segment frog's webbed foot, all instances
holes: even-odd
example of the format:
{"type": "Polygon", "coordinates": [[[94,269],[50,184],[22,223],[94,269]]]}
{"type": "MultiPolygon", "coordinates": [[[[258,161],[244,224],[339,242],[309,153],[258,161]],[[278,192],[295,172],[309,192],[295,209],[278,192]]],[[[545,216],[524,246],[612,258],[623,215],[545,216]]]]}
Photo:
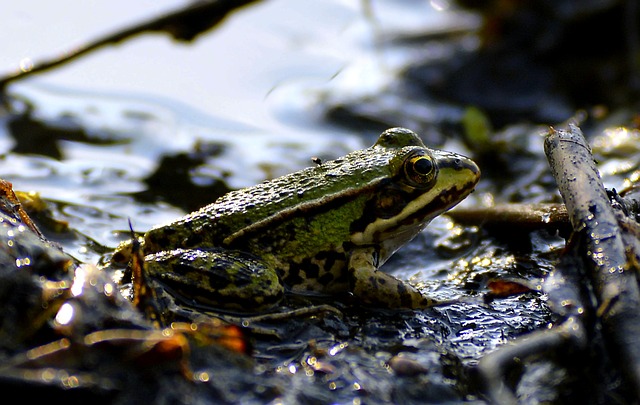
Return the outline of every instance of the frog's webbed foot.
{"type": "Polygon", "coordinates": [[[357,250],[351,254],[349,265],[349,270],[351,278],[351,288],[353,295],[367,305],[378,306],[395,309],[400,308],[417,309],[430,307],[434,305],[435,301],[424,296],[416,289],[412,286],[386,273],[377,270],[374,248],[357,250]]]}

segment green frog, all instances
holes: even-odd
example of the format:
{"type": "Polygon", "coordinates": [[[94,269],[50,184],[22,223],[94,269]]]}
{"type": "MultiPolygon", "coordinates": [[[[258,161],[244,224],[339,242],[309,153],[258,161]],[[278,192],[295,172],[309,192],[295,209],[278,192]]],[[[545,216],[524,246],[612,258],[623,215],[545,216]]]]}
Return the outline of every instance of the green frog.
{"type": "MultiPolygon", "coordinates": [[[[417,309],[430,306],[433,302],[412,286],[378,269],[400,247],[414,238],[434,218],[463,200],[474,188],[480,177],[480,170],[473,161],[459,154],[427,148],[416,133],[403,128],[392,128],[382,133],[374,145],[331,161],[320,162],[315,166],[247,188],[228,193],[213,203],[170,223],[152,228],[144,236],[142,241],[145,258],[145,272],[184,302],[246,312],[259,312],[276,304],[285,292],[336,296],[352,294],[355,301],[368,306],[417,309]]],[[[122,245],[114,255],[114,259],[125,260],[127,247],[122,245]]]]}

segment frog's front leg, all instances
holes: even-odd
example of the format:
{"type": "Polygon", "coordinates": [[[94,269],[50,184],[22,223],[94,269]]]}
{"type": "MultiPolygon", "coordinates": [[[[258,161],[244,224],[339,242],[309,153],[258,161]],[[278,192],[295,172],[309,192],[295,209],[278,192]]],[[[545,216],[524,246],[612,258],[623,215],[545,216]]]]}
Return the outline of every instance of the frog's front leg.
{"type": "Polygon", "coordinates": [[[423,296],[418,290],[406,283],[388,274],[378,270],[375,259],[376,253],[374,248],[367,248],[353,251],[350,257],[349,264],[349,269],[351,280],[351,290],[355,297],[363,301],[365,304],[390,308],[407,308],[414,309],[425,308],[433,305],[434,301],[423,296]]]}

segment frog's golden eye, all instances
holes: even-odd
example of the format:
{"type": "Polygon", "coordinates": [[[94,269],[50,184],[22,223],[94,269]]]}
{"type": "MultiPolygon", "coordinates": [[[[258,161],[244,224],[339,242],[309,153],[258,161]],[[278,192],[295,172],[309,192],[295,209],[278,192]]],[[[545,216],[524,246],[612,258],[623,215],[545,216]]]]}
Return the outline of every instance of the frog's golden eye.
{"type": "Polygon", "coordinates": [[[406,178],[409,182],[417,186],[427,186],[434,180],[437,174],[437,169],[432,157],[424,154],[415,154],[406,159],[404,166],[404,170],[406,178]]]}

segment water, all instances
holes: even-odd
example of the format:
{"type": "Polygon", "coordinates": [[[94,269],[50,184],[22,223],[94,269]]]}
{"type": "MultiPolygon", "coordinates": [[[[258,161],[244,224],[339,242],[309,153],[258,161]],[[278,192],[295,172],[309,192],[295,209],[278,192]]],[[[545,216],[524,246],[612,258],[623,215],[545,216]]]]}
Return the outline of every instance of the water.
{"type": "MultiPolygon", "coordinates": [[[[47,234],[62,244],[67,252],[85,262],[96,262],[107,248],[128,237],[128,219],[139,232],[177,217],[188,210],[177,200],[185,194],[205,193],[201,205],[213,201],[222,184],[231,188],[243,187],[311,165],[310,157],[331,158],[368,145],[377,134],[356,125],[339,127],[322,119],[324,106],[334,101],[366,96],[377,97],[415,51],[385,45],[388,33],[401,34],[428,27],[436,31],[454,22],[456,15],[440,11],[448,7],[445,2],[409,0],[361,1],[272,0],[242,9],[192,45],[177,44],[164,36],[151,34],[99,51],[72,64],[9,86],[11,114],[0,115],[0,177],[12,182],[17,190],[35,190],[48,200],[52,216],[68,222],[72,231],[64,235],[47,234]],[[166,166],[185,170],[185,176],[169,181],[169,171],[157,172],[166,166]],[[185,190],[179,187],[181,179],[191,186],[185,190]],[[42,143],[50,148],[32,153],[42,143]],[[160,181],[150,186],[152,176],[160,181]]],[[[332,343],[347,341],[355,343],[338,365],[345,368],[344,375],[367,383],[365,388],[378,396],[378,375],[389,377],[382,386],[402,384],[383,366],[387,356],[403,345],[425,362],[435,355],[431,341],[444,344],[437,349],[465,364],[474,364],[480,355],[502,343],[508,337],[547,322],[547,312],[525,300],[509,299],[486,307],[479,298],[476,304],[437,308],[423,313],[395,315],[353,311],[346,324],[326,322],[320,334],[332,343]],[[360,376],[367,363],[371,363],[373,379],[360,376]],[[504,316],[505,307],[514,310],[504,316]]],[[[7,72],[45,56],[51,56],[85,40],[182,4],[166,0],[77,4],[70,1],[40,4],[34,1],[7,5],[0,16],[0,27],[12,37],[0,56],[0,72],[7,72]]],[[[461,238],[449,234],[448,219],[439,218],[419,237],[390,261],[388,268],[439,298],[449,299],[474,292],[477,284],[508,271],[498,257],[511,254],[489,242],[475,243],[479,229],[466,229],[461,238]],[[482,257],[493,259],[490,266],[467,265],[482,257]]],[[[527,253],[543,264],[550,247],[527,253]]],[[[442,46],[419,50],[439,58],[447,52],[442,46]]],[[[451,380],[443,377],[442,385],[453,391],[451,380]]],[[[463,147],[452,141],[453,150],[464,153],[463,147]]],[[[433,113],[425,106],[414,114],[433,113]]],[[[344,389],[341,400],[355,395],[344,389]]],[[[380,388],[381,399],[391,394],[380,388]]]]}
{"type": "MultiPolygon", "coordinates": [[[[153,173],[162,157],[191,152],[198,145],[213,145],[222,151],[220,156],[207,156],[204,164],[195,168],[190,180],[206,185],[221,178],[230,188],[240,188],[308,166],[311,157],[332,158],[367,145],[375,134],[334,126],[321,119],[321,102],[334,94],[353,96],[374,92],[392,77],[393,67],[408,57],[379,45],[384,32],[408,32],[428,25],[436,29],[454,18],[437,11],[443,7],[420,1],[391,2],[277,0],[263,2],[240,10],[192,44],[181,44],[159,34],[145,34],[117,46],[107,47],[65,66],[9,86],[13,111],[27,115],[27,121],[42,121],[49,125],[44,136],[60,152],[32,157],[33,150],[18,154],[11,152],[43,142],[42,138],[23,140],[34,131],[32,127],[15,129],[15,117],[4,116],[0,134],[0,153],[4,153],[4,164],[0,165],[0,176],[14,183],[15,190],[37,191],[45,198],[105,213],[111,223],[98,225],[90,218],[67,218],[98,243],[112,247],[120,239],[107,228],[122,230],[130,218],[137,230],[180,216],[186,210],[165,197],[143,205],[129,197],[148,188],[145,179],[153,173]],[[81,139],[75,139],[64,131],[83,131],[81,139]],[[51,129],[64,133],[52,143],[51,129]]],[[[9,5],[0,19],[1,27],[12,36],[0,57],[0,72],[11,72],[123,27],[178,7],[181,2],[168,1],[116,2],[91,4],[23,2],[9,5]]],[[[88,261],[97,257],[73,251],[84,247],[76,244],[64,246],[88,261]]]]}

